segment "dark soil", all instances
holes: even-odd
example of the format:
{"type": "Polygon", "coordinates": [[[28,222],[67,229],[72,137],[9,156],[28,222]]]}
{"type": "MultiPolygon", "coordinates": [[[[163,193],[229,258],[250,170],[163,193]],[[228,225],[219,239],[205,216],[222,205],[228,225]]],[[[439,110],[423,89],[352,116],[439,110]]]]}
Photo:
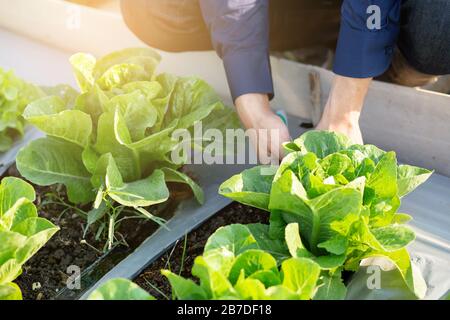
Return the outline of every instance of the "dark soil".
{"type": "Polygon", "coordinates": [[[169,283],[166,279],[160,272],[161,269],[169,269],[173,272],[179,274],[182,267],[181,276],[188,278],[192,278],[191,271],[193,264],[195,258],[203,253],[203,248],[208,238],[220,227],[233,224],[268,223],[269,217],[269,213],[260,210],[242,205],[237,203],[234,203],[224,209],[194,231],[188,234],[186,238],[178,241],[175,246],[170,249],[140,275],[135,281],[139,285],[158,299],[166,299],[171,297],[171,288],[169,283]],[[183,260],[183,251],[185,251],[184,256],[184,263],[183,260]]]}
{"type": "MultiPolygon", "coordinates": [[[[54,299],[58,293],[65,287],[69,276],[68,266],[77,266],[83,272],[104,254],[105,239],[96,240],[96,228],[92,227],[84,239],[83,236],[86,220],[77,209],[87,212],[91,209],[91,205],[70,208],[62,204],[47,203],[49,199],[58,198],[69,204],[66,198],[65,188],[61,186],[42,187],[34,185],[37,197],[36,204],[39,216],[45,218],[60,227],[60,231],[55,234],[40,251],[35,254],[23,267],[23,273],[15,281],[21,289],[25,300],[43,300],[54,299]]],[[[118,232],[123,235],[129,247],[127,250],[132,250],[158,228],[154,222],[144,219],[130,219],[121,223],[118,232]]],[[[153,210],[161,214],[162,218],[169,219],[171,214],[181,200],[191,197],[191,193],[182,188],[178,188],[172,192],[170,200],[160,207],[153,210]]],[[[10,176],[21,177],[17,170],[13,165],[4,176],[10,176]]],[[[120,254],[128,254],[122,249],[120,254]]]]}

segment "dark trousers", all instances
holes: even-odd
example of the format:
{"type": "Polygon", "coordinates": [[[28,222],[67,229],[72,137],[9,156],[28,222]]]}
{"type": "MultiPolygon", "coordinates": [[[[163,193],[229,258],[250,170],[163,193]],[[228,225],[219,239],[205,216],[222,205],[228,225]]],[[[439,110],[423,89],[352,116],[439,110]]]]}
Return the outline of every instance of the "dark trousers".
{"type": "MultiPolygon", "coordinates": [[[[212,50],[209,33],[204,23],[198,0],[121,0],[122,11],[125,21],[132,31],[143,41],[153,47],[172,52],[212,50]]],[[[402,0],[400,37],[398,43],[399,51],[410,66],[422,73],[433,75],[450,74],[450,0],[402,0]]],[[[271,0],[270,5],[270,49],[276,51],[281,51],[316,46],[325,46],[331,48],[336,46],[339,30],[341,0],[271,0]]]]}

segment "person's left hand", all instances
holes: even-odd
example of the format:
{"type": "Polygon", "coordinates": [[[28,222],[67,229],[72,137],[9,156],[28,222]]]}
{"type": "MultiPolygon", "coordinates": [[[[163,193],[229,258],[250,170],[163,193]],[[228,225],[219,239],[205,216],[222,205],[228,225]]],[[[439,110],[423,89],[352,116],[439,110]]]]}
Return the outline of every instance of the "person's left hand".
{"type": "Polygon", "coordinates": [[[363,144],[363,139],[359,124],[360,116],[369,87],[372,80],[371,78],[362,79],[350,78],[336,75],[334,79],[332,89],[321,119],[316,129],[321,130],[331,131],[344,134],[355,144],[363,144]]]}

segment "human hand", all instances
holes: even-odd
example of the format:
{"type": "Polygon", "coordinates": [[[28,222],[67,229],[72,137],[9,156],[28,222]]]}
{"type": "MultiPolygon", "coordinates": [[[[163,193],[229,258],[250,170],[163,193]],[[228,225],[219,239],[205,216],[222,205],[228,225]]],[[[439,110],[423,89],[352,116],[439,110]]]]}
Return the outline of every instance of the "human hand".
{"type": "Polygon", "coordinates": [[[248,131],[252,144],[257,152],[259,161],[264,164],[274,163],[278,163],[284,155],[282,144],[291,140],[288,129],[282,120],[271,110],[267,94],[260,94],[254,93],[243,95],[237,98],[235,102],[237,112],[244,126],[248,131]]]}
{"type": "Polygon", "coordinates": [[[360,115],[363,107],[365,98],[372,79],[370,78],[363,79],[349,78],[340,76],[336,76],[333,82],[332,89],[321,119],[316,128],[318,130],[325,130],[345,134],[354,144],[363,144],[363,139],[359,124],[360,115]]]}

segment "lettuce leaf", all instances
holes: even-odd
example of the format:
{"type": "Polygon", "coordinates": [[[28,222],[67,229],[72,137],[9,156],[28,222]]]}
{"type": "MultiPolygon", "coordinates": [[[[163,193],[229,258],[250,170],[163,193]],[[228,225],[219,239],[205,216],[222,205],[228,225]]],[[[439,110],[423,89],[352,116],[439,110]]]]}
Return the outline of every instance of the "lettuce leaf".
{"type": "Polygon", "coordinates": [[[117,278],[119,279],[112,279],[108,281],[98,288],[91,293],[88,300],[155,300],[155,298],[153,297],[144,290],[137,285],[126,279],[117,278]]]}

